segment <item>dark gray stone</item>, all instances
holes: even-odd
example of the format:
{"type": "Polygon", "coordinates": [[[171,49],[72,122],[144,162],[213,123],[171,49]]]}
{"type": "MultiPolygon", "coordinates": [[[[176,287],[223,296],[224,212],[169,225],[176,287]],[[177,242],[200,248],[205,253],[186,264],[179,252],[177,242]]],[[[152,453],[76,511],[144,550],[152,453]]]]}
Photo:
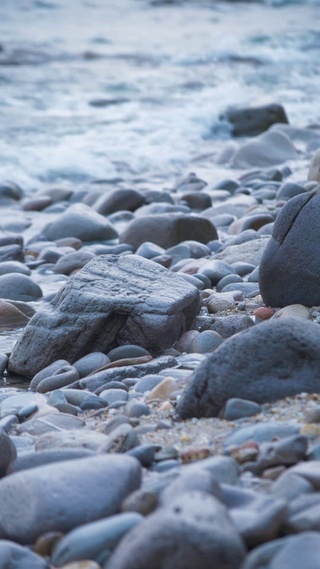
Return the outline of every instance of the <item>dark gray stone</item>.
{"type": "Polygon", "coordinates": [[[140,345],[154,354],[162,352],[176,341],[186,329],[191,327],[199,306],[199,293],[196,288],[161,266],[137,256],[99,256],[87,264],[83,269],[70,279],[54,298],[50,305],[46,305],[38,311],[28,324],[11,354],[9,361],[10,371],[26,376],[31,377],[57,359],[66,358],[71,363],[90,352],[99,351],[106,352],[118,345],[132,343],[140,345]]]}
{"type": "Polygon", "coordinates": [[[292,422],[278,421],[268,421],[237,428],[231,435],[226,438],[225,443],[226,450],[235,446],[241,445],[248,441],[254,441],[260,444],[261,443],[271,441],[274,439],[278,439],[296,435],[299,431],[299,424],[292,422]]]}
{"type": "Polygon", "coordinates": [[[214,322],[211,326],[211,329],[220,334],[222,338],[229,338],[235,334],[241,332],[250,328],[254,325],[253,321],[249,315],[238,314],[234,314],[229,316],[221,317],[216,318],[214,322]]]}
{"type": "Polygon", "coordinates": [[[276,196],[278,200],[288,200],[298,195],[302,194],[306,192],[305,188],[301,185],[294,182],[285,182],[285,183],[281,185],[277,192],[276,196]]]}
{"type": "Polygon", "coordinates": [[[66,532],[83,524],[91,522],[117,513],[124,498],[140,486],[141,468],[138,461],[129,457],[100,455],[100,456],[65,461],[30,469],[15,473],[0,480],[0,499],[1,503],[0,518],[0,537],[10,539],[25,544],[33,543],[40,535],[51,530],[66,532]]]}
{"type": "Polygon", "coordinates": [[[240,109],[229,109],[222,117],[232,125],[232,132],[233,136],[255,136],[267,130],[272,125],[276,123],[288,123],[286,113],[282,105],[276,104],[271,104],[259,107],[252,107],[240,109]]]}
{"type": "Polygon", "coordinates": [[[292,304],[302,304],[306,306],[318,306],[320,302],[320,274],[319,270],[320,256],[318,245],[320,237],[320,227],[318,222],[320,213],[320,191],[299,195],[289,200],[281,210],[276,220],[272,236],[265,250],[260,264],[259,281],[262,298],[267,306],[282,307],[292,304]]]}
{"type": "Polygon", "coordinates": [[[230,519],[226,508],[215,498],[206,493],[198,492],[189,492],[184,494],[173,501],[170,505],[160,509],[149,516],[124,537],[106,565],[104,569],[173,569],[213,569],[238,569],[245,556],[245,548],[242,541],[230,519]]]}
{"type": "Polygon", "coordinates": [[[320,355],[319,350],[320,330],[318,325],[310,321],[288,317],[284,319],[273,319],[250,328],[226,340],[194,371],[177,405],[177,412],[182,418],[205,416],[203,417],[217,416],[227,400],[235,396],[261,403],[269,402],[302,392],[315,393],[320,392],[320,355]]]}
{"type": "Polygon", "coordinates": [[[166,214],[147,215],[133,220],[120,236],[120,242],[130,244],[137,248],[146,241],[150,241],[166,249],[189,239],[197,240],[201,243],[206,243],[211,240],[217,239],[218,235],[214,226],[209,220],[199,216],[179,213],[168,213],[166,214]]]}
{"type": "Polygon", "coordinates": [[[220,417],[228,421],[231,421],[255,415],[261,411],[261,407],[257,403],[243,399],[237,398],[230,398],[226,403],[225,407],[220,417]]]}
{"type": "Polygon", "coordinates": [[[111,361],[109,357],[105,354],[101,352],[92,352],[82,357],[73,364],[76,369],[78,370],[80,378],[84,377],[97,370],[107,364],[111,361]]]}

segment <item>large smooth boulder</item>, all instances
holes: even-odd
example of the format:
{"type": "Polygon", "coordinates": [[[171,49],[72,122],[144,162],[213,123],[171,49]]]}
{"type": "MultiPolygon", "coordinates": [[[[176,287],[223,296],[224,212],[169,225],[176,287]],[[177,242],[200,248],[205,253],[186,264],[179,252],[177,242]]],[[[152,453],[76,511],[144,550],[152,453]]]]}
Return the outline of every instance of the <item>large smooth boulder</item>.
{"type": "Polygon", "coordinates": [[[276,123],[288,123],[288,119],[285,110],[282,105],[276,104],[271,104],[262,106],[237,109],[229,109],[225,114],[223,118],[227,120],[231,124],[233,136],[254,136],[260,134],[276,123]]]}
{"type": "Polygon", "coordinates": [[[145,348],[153,354],[161,353],[175,342],[185,331],[191,327],[199,306],[199,292],[195,287],[183,279],[157,264],[138,256],[117,256],[108,255],[95,258],[67,282],[50,304],[40,309],[30,321],[12,352],[9,363],[11,371],[27,377],[32,377],[55,360],[64,359],[72,363],[90,352],[107,352],[118,345],[134,343],[145,348]]]}
{"type": "Polygon", "coordinates": [[[150,241],[166,249],[187,240],[194,240],[201,243],[205,243],[219,238],[215,227],[211,221],[203,217],[194,215],[188,215],[181,213],[167,213],[165,214],[148,215],[134,219],[128,226],[120,236],[120,242],[128,243],[137,249],[142,243],[150,241]]]}
{"type": "Polygon", "coordinates": [[[320,251],[319,247],[320,233],[319,217],[320,213],[320,191],[299,195],[289,200],[281,210],[275,222],[273,233],[261,259],[259,274],[259,284],[262,297],[267,306],[280,307],[293,304],[301,304],[307,306],[318,306],[320,302],[320,251]]]}
{"type": "Polygon", "coordinates": [[[81,525],[118,513],[122,502],[128,494],[140,487],[141,467],[138,461],[130,457],[111,455],[100,455],[98,456],[64,461],[21,471],[7,476],[0,481],[0,538],[9,539],[24,544],[32,544],[41,535],[50,531],[57,531],[66,532],[81,525]]]}
{"type": "Polygon", "coordinates": [[[181,418],[198,417],[214,417],[218,415],[229,398],[237,397],[261,403],[270,402],[303,392],[312,393],[320,393],[320,327],[312,321],[289,318],[283,319],[273,319],[250,328],[226,340],[195,369],[177,405],[177,411],[181,418]]]}
{"type": "Polygon", "coordinates": [[[125,536],[114,553],[104,567],[108,569],[211,569],[238,569],[245,556],[245,546],[230,518],[226,507],[214,497],[207,493],[194,491],[185,493],[178,497],[168,506],[160,509],[148,517],[125,536]]]}

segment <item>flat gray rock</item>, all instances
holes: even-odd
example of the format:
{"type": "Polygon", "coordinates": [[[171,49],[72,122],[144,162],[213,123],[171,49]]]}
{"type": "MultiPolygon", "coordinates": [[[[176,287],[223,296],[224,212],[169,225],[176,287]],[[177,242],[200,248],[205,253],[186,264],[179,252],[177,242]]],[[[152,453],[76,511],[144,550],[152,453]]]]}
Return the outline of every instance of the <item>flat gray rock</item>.
{"type": "Polygon", "coordinates": [[[65,461],[29,469],[12,474],[0,480],[0,538],[9,539],[24,544],[31,544],[41,535],[50,531],[59,531],[66,532],[81,525],[118,513],[120,506],[125,497],[140,486],[141,468],[137,460],[129,457],[101,455],[99,456],[65,461]]]}
{"type": "Polygon", "coordinates": [[[259,324],[224,341],[194,372],[189,378],[189,382],[177,405],[177,411],[181,418],[198,417],[216,417],[228,399],[237,397],[261,403],[270,402],[303,392],[312,393],[320,393],[320,329],[318,325],[310,321],[291,318],[272,320],[259,324]]]}
{"type": "Polygon", "coordinates": [[[57,359],[66,359],[71,363],[91,352],[106,352],[119,345],[128,343],[141,345],[154,354],[162,352],[173,344],[185,330],[191,327],[199,306],[199,292],[195,287],[159,265],[137,256],[112,256],[107,255],[95,258],[67,282],[50,304],[40,309],[30,321],[13,350],[9,361],[10,371],[26,377],[31,377],[57,359]]]}

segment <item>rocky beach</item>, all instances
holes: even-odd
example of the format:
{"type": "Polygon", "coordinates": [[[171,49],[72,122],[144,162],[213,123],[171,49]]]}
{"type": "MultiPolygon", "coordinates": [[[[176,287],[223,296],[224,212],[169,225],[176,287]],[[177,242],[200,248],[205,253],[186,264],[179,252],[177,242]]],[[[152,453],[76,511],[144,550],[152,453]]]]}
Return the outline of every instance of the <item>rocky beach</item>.
{"type": "Polygon", "coordinates": [[[0,5],[0,82],[2,86],[0,164],[0,569],[320,569],[320,251],[320,203],[319,6],[317,0],[254,2],[186,2],[74,0],[65,5],[57,1],[21,0],[0,5]]]}

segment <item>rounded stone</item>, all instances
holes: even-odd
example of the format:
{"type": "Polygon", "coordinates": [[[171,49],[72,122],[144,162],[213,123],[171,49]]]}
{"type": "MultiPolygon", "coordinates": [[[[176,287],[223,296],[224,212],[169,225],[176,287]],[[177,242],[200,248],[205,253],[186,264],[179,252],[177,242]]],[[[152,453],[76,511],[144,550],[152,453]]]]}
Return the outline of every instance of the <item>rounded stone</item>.
{"type": "Polygon", "coordinates": [[[107,356],[111,362],[123,359],[129,359],[147,355],[151,355],[146,349],[141,346],[130,344],[126,344],[113,349],[108,352],[107,356]]]}
{"type": "Polygon", "coordinates": [[[73,365],[78,371],[80,378],[84,377],[104,366],[110,363],[110,358],[105,354],[101,352],[92,352],[77,360],[73,365]]]}
{"type": "Polygon", "coordinates": [[[101,240],[111,240],[117,238],[118,234],[109,221],[104,217],[85,204],[76,204],[71,206],[54,221],[49,224],[43,229],[43,233],[47,239],[54,241],[66,237],[75,237],[85,242],[101,240]]]}
{"type": "Polygon", "coordinates": [[[36,301],[42,297],[42,291],[39,285],[34,282],[30,277],[20,273],[11,273],[0,276],[0,298],[28,302],[36,301]]]}

